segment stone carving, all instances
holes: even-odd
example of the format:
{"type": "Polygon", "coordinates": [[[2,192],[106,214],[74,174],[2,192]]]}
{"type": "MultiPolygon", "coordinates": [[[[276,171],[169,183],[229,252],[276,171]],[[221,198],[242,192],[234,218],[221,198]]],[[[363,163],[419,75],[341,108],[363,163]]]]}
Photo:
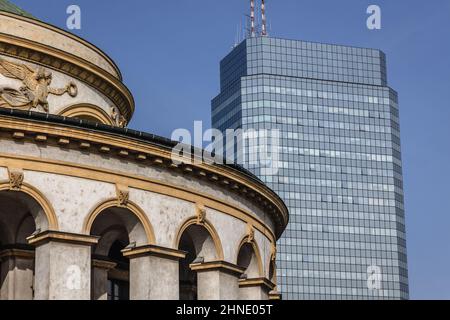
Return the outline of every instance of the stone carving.
{"type": "Polygon", "coordinates": [[[270,255],[271,261],[275,261],[276,259],[277,249],[276,247],[272,242],[271,247],[271,257],[270,255]]]}
{"type": "Polygon", "coordinates": [[[197,217],[197,224],[201,225],[205,223],[206,215],[206,209],[203,205],[199,204],[198,203],[196,207],[197,217]]]}
{"type": "Polygon", "coordinates": [[[254,228],[251,224],[247,224],[247,242],[250,243],[254,241],[255,239],[255,232],[254,228]]]}
{"type": "Polygon", "coordinates": [[[113,106],[111,108],[111,113],[110,115],[114,125],[122,128],[126,127],[126,120],[120,113],[117,107],[113,106]]]}
{"type": "Polygon", "coordinates": [[[9,179],[10,189],[16,191],[20,190],[24,180],[24,175],[22,170],[20,169],[9,169],[8,167],[8,171],[9,179]]]}
{"type": "Polygon", "coordinates": [[[6,77],[21,80],[23,85],[17,89],[5,86],[0,86],[0,107],[5,107],[29,110],[33,108],[41,107],[45,112],[49,113],[49,106],[47,98],[51,94],[60,96],[67,92],[71,97],[75,97],[79,93],[75,83],[71,82],[64,88],[54,88],[50,87],[52,80],[52,73],[42,67],[33,68],[24,64],[17,64],[0,58],[0,74],[6,77]]]}
{"type": "Polygon", "coordinates": [[[120,185],[117,185],[116,188],[117,197],[119,206],[125,206],[128,204],[129,198],[129,191],[128,187],[120,185]]]}

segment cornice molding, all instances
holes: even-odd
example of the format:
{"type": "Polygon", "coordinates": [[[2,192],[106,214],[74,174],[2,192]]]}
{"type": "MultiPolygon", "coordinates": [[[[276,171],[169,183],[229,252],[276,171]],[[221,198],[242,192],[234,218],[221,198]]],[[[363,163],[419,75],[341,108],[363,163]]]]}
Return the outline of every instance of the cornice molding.
{"type": "MultiPolygon", "coordinates": [[[[68,142],[63,148],[83,149],[83,151],[100,152],[108,152],[111,156],[124,157],[118,153],[126,150],[126,156],[141,164],[164,166],[168,169],[181,170],[187,165],[174,166],[171,159],[171,151],[160,146],[112,134],[90,131],[86,135],[86,129],[70,127],[58,124],[40,122],[0,116],[0,127],[4,130],[9,130],[12,134],[21,133],[22,141],[27,140],[31,143],[46,143],[61,147],[59,140],[63,139],[68,142]],[[36,136],[47,136],[46,141],[36,141],[36,136]],[[139,156],[145,159],[139,161],[139,156]],[[52,142],[51,136],[56,142],[52,142]],[[89,146],[86,150],[83,146],[89,146]]],[[[221,188],[228,188],[232,191],[246,197],[255,205],[260,207],[267,213],[272,215],[277,231],[278,238],[288,223],[288,215],[287,208],[279,197],[265,185],[249,179],[248,177],[234,169],[226,167],[202,163],[189,165],[192,170],[182,170],[183,174],[195,175],[199,178],[205,178],[214,183],[220,184],[221,188]],[[233,181],[234,184],[222,184],[221,180],[233,181]]]]}

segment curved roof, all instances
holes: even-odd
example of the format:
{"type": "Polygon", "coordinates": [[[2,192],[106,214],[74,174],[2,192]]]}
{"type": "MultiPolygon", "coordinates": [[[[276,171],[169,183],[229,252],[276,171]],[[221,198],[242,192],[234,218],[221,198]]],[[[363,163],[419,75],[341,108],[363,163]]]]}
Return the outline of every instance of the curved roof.
{"type": "MultiPolygon", "coordinates": [[[[4,116],[32,121],[51,123],[56,125],[58,124],[74,128],[84,129],[88,131],[115,135],[121,137],[132,140],[139,141],[149,144],[162,149],[170,150],[179,143],[178,142],[156,135],[127,128],[115,127],[95,122],[79,119],[44,113],[31,111],[26,111],[8,108],[0,108],[0,117],[4,116]]],[[[274,201],[279,204],[279,214],[275,215],[276,221],[275,232],[278,239],[285,229],[289,220],[288,208],[282,199],[260,179],[252,173],[239,165],[227,164],[216,164],[212,166],[219,168],[223,168],[236,173],[259,186],[273,197],[274,201]]],[[[192,154],[195,154],[193,146],[192,154]]]]}
{"type": "Polygon", "coordinates": [[[36,18],[29,13],[19,7],[7,0],[0,0],[0,11],[3,11],[19,15],[30,18],[36,18]]]}

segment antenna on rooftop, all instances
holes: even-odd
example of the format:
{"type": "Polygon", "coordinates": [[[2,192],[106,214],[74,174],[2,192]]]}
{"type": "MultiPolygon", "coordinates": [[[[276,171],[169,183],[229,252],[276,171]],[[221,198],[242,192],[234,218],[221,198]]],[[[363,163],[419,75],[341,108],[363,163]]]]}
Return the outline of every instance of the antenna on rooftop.
{"type": "Polygon", "coordinates": [[[250,0],[251,11],[250,16],[251,22],[250,37],[255,37],[255,0],[250,0]]]}
{"type": "Polygon", "coordinates": [[[261,10],[262,24],[261,35],[263,36],[267,36],[267,26],[266,15],[265,0],[261,0],[261,10]]]}

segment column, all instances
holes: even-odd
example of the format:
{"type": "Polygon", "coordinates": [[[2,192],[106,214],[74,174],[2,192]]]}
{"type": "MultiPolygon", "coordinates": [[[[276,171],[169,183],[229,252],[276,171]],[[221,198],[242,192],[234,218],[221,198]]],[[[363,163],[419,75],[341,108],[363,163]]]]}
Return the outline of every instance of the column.
{"type": "Polygon", "coordinates": [[[34,283],[36,300],[90,300],[91,296],[91,246],[98,242],[98,237],[52,231],[46,231],[26,239],[29,243],[36,247],[35,260],[35,278],[34,283]]]}
{"type": "Polygon", "coordinates": [[[1,273],[0,276],[0,300],[33,300],[33,281],[34,259],[34,250],[12,247],[0,252],[1,273]]]}
{"type": "Polygon", "coordinates": [[[198,300],[237,300],[239,296],[238,278],[243,274],[244,269],[236,265],[223,261],[214,261],[210,262],[191,264],[190,269],[197,272],[197,290],[198,300]]]}
{"type": "Polygon", "coordinates": [[[108,271],[116,267],[117,263],[106,260],[108,259],[92,258],[92,268],[91,273],[92,271],[91,290],[91,296],[92,300],[107,300],[108,271]]]}
{"type": "Polygon", "coordinates": [[[185,258],[186,252],[168,248],[165,248],[153,245],[147,245],[123,251],[124,256],[130,258],[130,300],[179,300],[179,259],[185,258]]]}
{"type": "Polygon", "coordinates": [[[253,278],[249,279],[239,279],[239,300],[269,300],[269,293],[276,287],[272,282],[265,278],[253,278]]]}

